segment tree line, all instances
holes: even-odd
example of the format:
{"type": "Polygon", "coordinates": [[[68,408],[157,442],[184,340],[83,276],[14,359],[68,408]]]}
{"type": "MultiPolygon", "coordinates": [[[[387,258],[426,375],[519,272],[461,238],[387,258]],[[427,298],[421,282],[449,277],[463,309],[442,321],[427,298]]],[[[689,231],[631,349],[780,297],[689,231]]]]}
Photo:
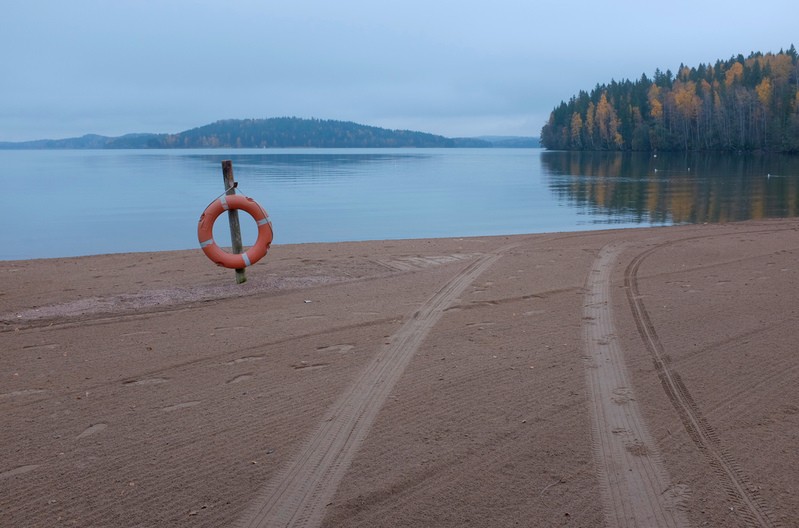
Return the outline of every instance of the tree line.
{"type": "Polygon", "coordinates": [[[697,67],[680,66],[677,74],[656,70],[652,79],[643,74],[637,81],[626,80],[597,86],[590,92],[583,91],[555,108],[541,131],[541,145],[552,150],[639,151],[748,151],[799,152],[799,55],[793,45],[787,50],[776,53],[751,53],[748,58],[742,55],[712,64],[701,64],[697,67]]]}
{"type": "Polygon", "coordinates": [[[537,146],[533,138],[451,138],[428,133],[405,130],[394,130],[335,120],[309,119],[293,117],[277,117],[258,119],[231,119],[223,120],[174,134],[154,134],[150,133],[128,134],[118,137],[109,137],[91,134],[77,138],[36,140],[23,142],[0,142],[0,149],[76,149],[87,148],[98,149],[197,148],[299,148],[463,148],[524,147],[537,146]]]}
{"type": "Polygon", "coordinates": [[[236,119],[224,120],[179,133],[152,138],[148,146],[160,148],[289,148],[302,147],[325,148],[389,148],[409,147],[426,148],[491,147],[490,143],[476,139],[462,138],[449,138],[427,133],[404,130],[393,130],[336,120],[307,119],[294,117],[280,117],[261,119],[236,119]]]}

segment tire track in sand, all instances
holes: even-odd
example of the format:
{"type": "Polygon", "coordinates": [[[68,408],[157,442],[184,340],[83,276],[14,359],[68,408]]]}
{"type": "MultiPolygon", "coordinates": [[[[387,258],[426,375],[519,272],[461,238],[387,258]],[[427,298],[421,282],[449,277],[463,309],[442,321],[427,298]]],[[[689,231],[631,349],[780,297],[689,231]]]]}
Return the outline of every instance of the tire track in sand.
{"type": "Polygon", "coordinates": [[[592,418],[594,447],[607,527],[638,527],[642,526],[681,527],[688,526],[687,516],[679,507],[680,498],[686,493],[685,488],[671,485],[656,446],[650,436],[637,403],[634,399],[621,348],[616,337],[611,304],[610,279],[615,261],[624,246],[610,244],[602,248],[586,281],[584,316],[584,338],[587,350],[587,378],[592,418]]]}
{"type": "MultiPolygon", "coordinates": [[[[779,522],[773,519],[773,512],[763,504],[746,474],[742,471],[734,458],[722,445],[715,431],[704,417],[678,373],[673,371],[666,359],[665,351],[640,294],[637,275],[641,264],[646,258],[656,251],[675,242],[668,242],[649,249],[637,255],[630,263],[625,271],[625,284],[628,302],[639,333],[653,359],[658,376],[667,395],[672,403],[689,435],[708,460],[719,476],[730,500],[736,505],[739,512],[749,525],[764,527],[780,527],[779,522]]],[[[683,241],[710,237],[691,237],[683,241]]]]}
{"type": "Polygon", "coordinates": [[[360,375],[331,408],[321,424],[291,461],[267,485],[257,498],[239,525],[243,527],[305,527],[318,526],[321,522],[326,508],[386,399],[418,348],[444,311],[472,282],[501,256],[501,250],[482,255],[461,271],[425,303],[419,309],[392,337],[390,341],[369,363],[360,375]]]}

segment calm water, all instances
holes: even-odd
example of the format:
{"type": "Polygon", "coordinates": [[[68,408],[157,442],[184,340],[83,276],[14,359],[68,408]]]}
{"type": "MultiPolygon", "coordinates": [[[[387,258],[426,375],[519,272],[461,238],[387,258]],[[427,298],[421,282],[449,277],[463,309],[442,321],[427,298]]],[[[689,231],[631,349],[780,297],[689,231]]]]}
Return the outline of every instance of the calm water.
{"type": "MultiPolygon", "coordinates": [[[[0,245],[1,260],[192,248],[197,247],[196,222],[208,203],[222,192],[221,160],[231,159],[240,190],[263,205],[273,218],[276,244],[312,242],[515,234],[724,221],[799,215],[799,157],[774,157],[750,155],[690,155],[610,154],[546,152],[538,149],[374,149],[364,150],[274,150],[0,151],[3,170],[0,245]]],[[[245,213],[242,217],[245,245],[255,241],[255,225],[245,213]]],[[[215,236],[222,246],[230,242],[224,215],[216,223],[215,236]]]]}

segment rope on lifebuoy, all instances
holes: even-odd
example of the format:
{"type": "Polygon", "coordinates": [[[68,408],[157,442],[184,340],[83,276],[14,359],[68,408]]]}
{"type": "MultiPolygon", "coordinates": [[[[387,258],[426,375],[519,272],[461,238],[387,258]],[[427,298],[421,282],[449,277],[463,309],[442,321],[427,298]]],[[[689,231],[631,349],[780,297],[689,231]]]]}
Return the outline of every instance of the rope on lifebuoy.
{"type": "Polygon", "coordinates": [[[202,214],[198,224],[198,237],[201,248],[207,257],[217,265],[232,269],[242,269],[257,262],[266,255],[273,239],[272,224],[266,211],[254,199],[241,195],[228,195],[224,194],[210,203],[202,214]],[[256,242],[245,253],[237,254],[231,254],[221,249],[213,239],[213,227],[216,220],[226,210],[242,210],[251,215],[258,225],[258,233],[256,242]]]}

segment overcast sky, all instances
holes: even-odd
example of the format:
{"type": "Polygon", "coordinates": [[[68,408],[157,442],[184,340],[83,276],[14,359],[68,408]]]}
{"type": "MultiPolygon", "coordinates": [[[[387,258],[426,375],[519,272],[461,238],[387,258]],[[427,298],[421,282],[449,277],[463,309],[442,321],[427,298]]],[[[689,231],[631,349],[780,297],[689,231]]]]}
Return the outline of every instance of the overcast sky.
{"type": "Polygon", "coordinates": [[[581,90],[590,91],[597,83],[651,76],[656,69],[676,71],[681,63],[692,66],[754,51],[777,52],[799,42],[795,0],[732,1],[678,0],[662,1],[508,0],[3,0],[0,36],[0,141],[71,137],[91,133],[114,136],[132,132],[178,132],[222,119],[290,116],[345,120],[381,127],[418,130],[449,136],[508,135],[537,136],[552,108],[581,90]]]}

